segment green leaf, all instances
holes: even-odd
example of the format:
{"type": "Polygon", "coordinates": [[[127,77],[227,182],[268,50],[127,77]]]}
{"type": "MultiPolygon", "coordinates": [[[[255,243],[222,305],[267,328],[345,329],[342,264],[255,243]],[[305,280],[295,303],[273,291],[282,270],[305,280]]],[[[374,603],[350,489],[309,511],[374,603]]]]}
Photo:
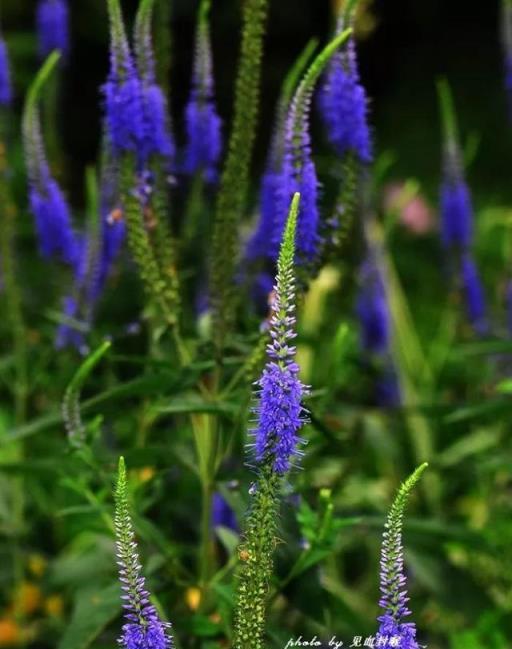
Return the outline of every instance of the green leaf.
{"type": "Polygon", "coordinates": [[[436,463],[444,467],[455,466],[468,457],[473,456],[497,445],[501,436],[501,431],[494,429],[486,429],[477,430],[465,436],[458,440],[436,457],[436,463]]]}
{"type": "Polygon", "coordinates": [[[107,625],[121,613],[120,586],[115,582],[100,589],[89,589],[80,591],[77,595],[76,602],[72,617],[60,642],[56,649],[85,649],[90,646],[107,625]]]}
{"type": "Polygon", "coordinates": [[[223,526],[218,526],[214,529],[216,533],[229,556],[232,556],[235,552],[239,542],[239,536],[234,532],[230,529],[223,526]]]}

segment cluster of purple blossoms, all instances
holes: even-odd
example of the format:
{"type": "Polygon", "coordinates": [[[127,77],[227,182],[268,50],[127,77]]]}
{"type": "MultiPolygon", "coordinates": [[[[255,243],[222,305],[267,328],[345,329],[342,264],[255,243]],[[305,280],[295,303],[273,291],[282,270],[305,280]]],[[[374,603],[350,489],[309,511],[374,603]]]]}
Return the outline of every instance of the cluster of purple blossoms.
{"type": "Polygon", "coordinates": [[[171,649],[173,645],[172,638],[167,632],[171,625],[161,620],[155,608],[149,601],[149,593],[145,587],[145,579],[141,574],[141,567],[134,535],[133,525],[128,510],[126,476],[123,459],[121,460],[119,480],[116,493],[116,513],[115,517],[116,545],[119,570],[119,577],[123,593],[122,598],[125,611],[125,621],[119,643],[125,649],[171,649]]]}
{"type": "Polygon", "coordinates": [[[25,118],[23,129],[26,161],[29,179],[29,198],[30,208],[35,220],[40,252],[45,257],[55,257],[72,266],[76,273],[80,264],[80,243],[72,227],[70,209],[61,189],[51,173],[45,152],[39,116],[36,106],[25,118]]]}
{"type": "MultiPolygon", "coordinates": [[[[360,82],[354,38],[351,38],[346,47],[335,56],[331,61],[320,93],[318,102],[321,115],[325,124],[328,138],[338,155],[343,156],[349,153],[355,154],[362,164],[371,164],[373,156],[371,135],[367,117],[368,113],[368,102],[365,89],[360,82]]],[[[339,33],[344,29],[341,23],[339,33]]]]}
{"type": "Polygon", "coordinates": [[[136,153],[139,170],[144,170],[151,156],[158,155],[166,159],[170,169],[175,155],[174,141],[171,134],[166,101],[163,91],[157,83],[155,76],[154,55],[149,35],[137,44],[145,51],[139,53],[137,66],[122,25],[116,24],[112,27],[111,64],[108,78],[102,89],[105,101],[105,119],[107,136],[113,155],[118,157],[124,152],[136,153]]]}
{"type": "Polygon", "coordinates": [[[283,234],[288,207],[294,194],[298,192],[301,196],[301,200],[297,223],[296,242],[297,262],[311,262],[315,259],[320,239],[318,231],[320,220],[318,204],[318,189],[319,185],[315,166],[312,155],[309,118],[311,105],[311,91],[304,96],[299,89],[291,105],[285,128],[284,152],[275,208],[276,224],[272,232],[272,239],[270,243],[272,247],[278,246],[283,234]]]}
{"type": "Polygon", "coordinates": [[[53,50],[60,50],[64,59],[69,53],[70,46],[69,29],[69,9],[67,0],[40,0],[37,9],[36,17],[38,41],[38,51],[41,59],[45,59],[53,50]]]}
{"type": "Polygon", "coordinates": [[[446,248],[467,249],[472,243],[474,216],[471,195],[462,173],[458,152],[450,146],[445,155],[445,172],[441,190],[440,202],[441,208],[441,236],[443,244],[446,248]]]}
{"type": "Polygon", "coordinates": [[[282,179],[272,153],[261,181],[260,196],[260,216],[256,228],[247,243],[245,256],[248,262],[252,262],[258,259],[267,259],[275,264],[279,250],[278,234],[282,225],[276,217],[276,210],[282,179]]]}
{"type": "Polygon", "coordinates": [[[141,81],[138,76],[134,60],[127,44],[121,48],[113,47],[111,54],[111,69],[107,81],[102,88],[105,100],[106,127],[109,141],[114,155],[119,155],[123,152],[137,152],[140,148],[140,144],[144,139],[146,131],[143,118],[141,81]]]}
{"type": "Polygon", "coordinates": [[[41,254],[45,257],[56,257],[73,267],[79,266],[79,245],[71,224],[71,216],[69,206],[58,184],[49,173],[42,173],[36,182],[31,183],[30,192],[30,207],[35,220],[41,254]]]}
{"type": "Polygon", "coordinates": [[[479,336],[485,335],[488,331],[484,291],[478,272],[476,264],[471,255],[471,250],[473,239],[473,230],[474,212],[470,190],[465,180],[462,168],[461,155],[455,134],[450,134],[445,145],[444,164],[444,175],[440,193],[441,233],[441,239],[445,249],[451,252],[457,267],[460,279],[460,283],[466,305],[467,317],[475,333],[479,336]]]}
{"type": "Polygon", "coordinates": [[[291,344],[296,335],[294,330],[295,320],[295,283],[293,273],[293,251],[286,263],[279,261],[277,279],[271,309],[269,332],[272,340],[266,349],[269,359],[257,385],[259,389],[258,405],[255,409],[257,416],[257,425],[253,431],[255,459],[259,465],[270,463],[276,473],[282,475],[290,469],[293,457],[301,455],[298,447],[301,442],[298,433],[305,422],[305,411],[301,402],[308,389],[299,380],[299,367],[295,360],[296,348],[291,344]]]}
{"type": "Polygon", "coordinates": [[[214,85],[211,46],[208,25],[200,19],[197,34],[191,95],[185,111],[185,120],[187,140],[182,169],[184,173],[191,175],[202,172],[206,181],[211,183],[216,181],[218,177],[218,165],[222,150],[221,120],[217,112],[214,100],[214,85]]]}
{"type": "Polygon", "coordinates": [[[12,100],[12,88],[10,68],[9,56],[5,40],[0,35],[0,106],[8,106],[12,100]]]}

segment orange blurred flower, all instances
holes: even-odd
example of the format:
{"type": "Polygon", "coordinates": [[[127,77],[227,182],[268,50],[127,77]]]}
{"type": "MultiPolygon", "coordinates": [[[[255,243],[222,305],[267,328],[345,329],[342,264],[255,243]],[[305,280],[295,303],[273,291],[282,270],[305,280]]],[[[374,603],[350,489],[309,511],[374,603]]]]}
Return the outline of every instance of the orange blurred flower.
{"type": "Polygon", "coordinates": [[[153,478],[155,474],[155,470],[154,467],[148,466],[147,467],[143,467],[139,472],[139,478],[142,483],[147,482],[153,478]]]}
{"type": "Polygon", "coordinates": [[[14,620],[7,618],[0,618],[0,647],[7,647],[19,644],[22,640],[21,629],[14,620]]]}

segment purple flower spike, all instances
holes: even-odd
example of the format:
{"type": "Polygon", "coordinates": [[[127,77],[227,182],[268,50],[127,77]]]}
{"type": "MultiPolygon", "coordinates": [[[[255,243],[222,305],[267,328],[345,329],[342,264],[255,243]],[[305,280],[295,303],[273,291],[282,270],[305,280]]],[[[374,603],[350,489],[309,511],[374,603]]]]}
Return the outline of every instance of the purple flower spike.
{"type": "Polygon", "coordinates": [[[155,57],[152,39],[152,32],[151,25],[153,16],[152,11],[145,11],[142,4],[137,16],[135,30],[135,49],[137,65],[137,73],[141,83],[141,94],[144,124],[144,133],[138,154],[142,167],[154,155],[159,155],[167,160],[170,172],[174,164],[176,149],[174,139],[172,135],[167,100],[162,89],[157,83],[155,57]]]}
{"type": "Polygon", "coordinates": [[[298,433],[305,422],[305,411],[302,405],[302,400],[307,390],[299,378],[299,367],[295,361],[296,350],[292,343],[295,336],[295,284],[293,263],[295,250],[294,241],[298,204],[296,195],[292,208],[291,216],[288,222],[278,264],[278,272],[274,293],[269,330],[272,342],[267,346],[268,361],[261,377],[257,383],[259,390],[259,400],[255,411],[257,415],[257,426],[252,432],[254,439],[254,454],[258,464],[270,464],[277,474],[285,474],[291,467],[293,458],[301,455],[298,447],[301,442],[298,433]]]}
{"type": "Polygon", "coordinates": [[[214,98],[214,84],[211,48],[209,30],[206,17],[200,17],[196,40],[196,47],[191,95],[186,108],[185,116],[187,139],[187,143],[184,155],[183,170],[186,174],[192,175],[202,171],[207,182],[215,182],[218,177],[218,165],[222,150],[221,120],[217,113],[214,98]]]}
{"type": "Polygon", "coordinates": [[[284,227],[284,219],[287,212],[287,206],[296,192],[301,193],[301,201],[297,224],[296,242],[298,262],[312,262],[316,255],[320,238],[318,233],[320,218],[318,206],[318,182],[315,165],[312,158],[309,118],[310,110],[310,92],[306,98],[298,92],[292,103],[286,125],[286,129],[283,166],[275,209],[279,222],[272,232],[273,240],[269,244],[275,247],[281,238],[284,227]]]}
{"type": "Polygon", "coordinates": [[[79,262],[79,246],[71,225],[71,218],[69,208],[61,190],[56,181],[48,175],[46,182],[32,184],[30,191],[30,206],[36,222],[40,251],[44,257],[56,256],[66,263],[76,267],[79,262]]]}
{"type": "Polygon", "coordinates": [[[282,232],[282,220],[276,219],[276,206],[280,198],[281,185],[282,181],[282,174],[274,169],[269,164],[262,178],[260,192],[260,217],[255,230],[247,242],[245,257],[247,261],[252,262],[258,259],[268,259],[275,263],[279,250],[279,236],[282,232]]]}
{"type": "Polygon", "coordinates": [[[150,596],[145,587],[145,579],[141,574],[141,567],[132,523],[128,507],[127,484],[126,471],[123,458],[120,458],[116,495],[116,508],[115,523],[117,556],[119,569],[119,576],[123,593],[122,597],[126,623],[123,625],[119,644],[126,649],[172,649],[173,643],[168,631],[171,624],[161,621],[155,608],[149,601],[150,596]]]}
{"type": "Polygon", "coordinates": [[[471,197],[469,189],[457,167],[455,161],[447,162],[447,171],[441,189],[441,232],[443,245],[447,248],[466,248],[471,246],[473,230],[473,210],[471,197]]]}
{"type": "Polygon", "coordinates": [[[44,59],[54,50],[60,50],[64,59],[69,53],[70,44],[69,33],[69,9],[67,0],[40,0],[37,9],[36,19],[38,39],[38,50],[40,58],[44,59]]]}
{"type": "Polygon", "coordinates": [[[486,310],[484,290],[476,265],[474,261],[469,254],[465,254],[462,260],[462,279],[468,317],[471,324],[476,333],[480,335],[485,335],[488,330],[488,324],[486,318],[486,310]]]}
{"type": "Polygon", "coordinates": [[[147,86],[143,86],[143,98],[145,125],[145,135],[143,147],[143,156],[146,160],[152,155],[157,154],[173,162],[175,155],[175,144],[169,126],[168,108],[166,99],[161,88],[155,82],[147,86]]]}
{"type": "Polygon", "coordinates": [[[407,581],[404,571],[404,563],[402,534],[404,513],[410,493],[427,467],[426,463],[418,467],[415,471],[401,486],[388,515],[383,536],[380,565],[380,587],[381,597],[379,603],[384,612],[378,619],[380,626],[376,638],[376,646],[388,647],[393,646],[403,649],[419,649],[419,645],[416,639],[416,628],[414,623],[403,621],[412,614],[408,607],[407,581]]]}
{"type": "Polygon", "coordinates": [[[356,308],[361,328],[361,345],[364,350],[370,353],[379,354],[387,351],[390,341],[391,330],[389,310],[384,282],[381,274],[374,259],[368,257],[361,268],[361,287],[356,308]]]}
{"type": "Polygon", "coordinates": [[[107,136],[114,154],[118,155],[124,151],[138,152],[146,134],[146,130],[143,115],[142,92],[141,82],[137,75],[132,56],[127,51],[123,64],[123,72],[122,76],[113,64],[108,80],[102,88],[105,100],[105,105],[107,136]]]}
{"type": "Polygon", "coordinates": [[[12,100],[12,89],[9,57],[7,47],[4,39],[0,36],[0,105],[5,106],[10,104],[12,100]]]}
{"type": "MultiPolygon", "coordinates": [[[[371,136],[367,118],[368,114],[368,102],[365,90],[360,82],[357,61],[355,42],[351,37],[345,49],[336,55],[331,61],[322,87],[319,96],[319,109],[326,128],[329,141],[341,157],[351,152],[356,155],[363,164],[371,164],[373,156],[371,136]]],[[[344,27],[340,24],[340,33],[344,27]]]]}

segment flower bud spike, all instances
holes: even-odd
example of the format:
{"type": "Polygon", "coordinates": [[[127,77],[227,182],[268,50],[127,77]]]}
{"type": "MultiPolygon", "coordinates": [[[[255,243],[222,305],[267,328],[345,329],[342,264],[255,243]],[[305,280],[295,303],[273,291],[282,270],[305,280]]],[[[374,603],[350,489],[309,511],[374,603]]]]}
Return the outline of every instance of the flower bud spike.
{"type": "MultiPolygon", "coordinates": [[[[312,263],[317,255],[319,240],[318,180],[311,150],[310,117],[311,100],[317,81],[331,58],[347,41],[353,31],[349,28],[331,41],[317,56],[312,63],[294,95],[287,118],[285,147],[281,191],[281,201],[277,208],[282,220],[292,195],[298,191],[301,195],[301,203],[297,226],[297,250],[299,263],[312,263]]],[[[284,225],[283,221],[276,231],[280,234],[284,225]]]]}
{"type": "Polygon", "coordinates": [[[72,228],[70,210],[61,189],[51,174],[45,153],[38,108],[39,98],[46,81],[56,66],[60,57],[58,52],[53,52],[42,66],[28,92],[23,114],[22,125],[25,156],[29,179],[30,199],[30,207],[35,219],[41,254],[46,257],[54,256],[71,265],[77,273],[80,262],[80,244],[72,228]]]}
{"type": "Polygon", "coordinates": [[[251,262],[260,259],[268,259],[272,264],[273,270],[277,260],[280,242],[279,238],[282,230],[282,215],[276,213],[279,209],[279,196],[285,144],[285,132],[287,115],[291,99],[317,45],[317,39],[311,39],[297,59],[283,82],[276,112],[275,122],[264,174],[261,181],[260,194],[260,216],[255,230],[247,243],[245,254],[245,260],[251,262]]]}
{"type": "Polygon", "coordinates": [[[254,443],[253,453],[257,465],[270,465],[273,471],[281,475],[289,471],[292,459],[298,454],[298,447],[301,442],[297,434],[305,421],[302,399],[307,390],[298,377],[299,368],[295,360],[295,348],[292,343],[295,336],[295,280],[294,275],[295,239],[300,202],[300,194],[295,194],[292,201],[285,229],[277,266],[277,274],[273,302],[271,307],[270,332],[271,341],[267,348],[268,360],[261,377],[257,383],[259,388],[258,403],[254,410],[257,415],[257,425],[252,432],[254,443]]]}
{"type": "Polygon", "coordinates": [[[398,638],[400,643],[396,645],[405,649],[419,649],[419,645],[416,639],[416,628],[414,623],[403,621],[412,614],[407,605],[408,599],[404,569],[403,546],[402,537],[404,513],[411,492],[429,464],[425,463],[416,469],[400,487],[387,518],[383,538],[381,556],[380,588],[381,594],[379,605],[383,610],[383,614],[378,618],[380,625],[377,635],[377,642],[388,642],[384,646],[388,646],[392,638],[398,638]]]}
{"type": "Polygon", "coordinates": [[[443,151],[443,179],[440,192],[441,235],[443,245],[448,249],[465,250],[470,247],[473,239],[473,224],[474,218],[471,194],[464,177],[463,161],[460,149],[458,128],[453,98],[449,85],[445,79],[440,79],[437,85],[442,122],[444,146],[443,151]]]}
{"type": "Polygon", "coordinates": [[[171,120],[169,114],[167,99],[156,78],[156,67],[153,43],[152,26],[155,0],[141,0],[137,14],[134,33],[135,51],[138,75],[141,85],[140,89],[143,112],[143,138],[139,145],[138,155],[141,167],[147,166],[148,160],[155,155],[163,157],[166,162],[167,171],[172,172],[176,148],[171,131],[171,120]]]}
{"type": "Polygon", "coordinates": [[[129,510],[128,497],[128,486],[125,462],[122,456],[119,461],[117,482],[115,492],[115,514],[114,523],[116,539],[117,560],[119,568],[119,578],[121,583],[123,607],[125,611],[125,621],[119,643],[124,649],[172,649],[173,642],[168,630],[171,625],[161,620],[155,608],[150,602],[150,596],[145,586],[145,579],[142,575],[140,561],[132,522],[129,510]]]}
{"type": "Polygon", "coordinates": [[[210,4],[210,0],[202,0],[199,10],[196,37],[192,89],[185,115],[187,138],[187,143],[184,158],[183,172],[191,175],[202,171],[207,182],[215,182],[218,177],[218,165],[222,150],[221,120],[218,115],[214,100],[214,82],[209,23],[208,19],[210,4]]]}

